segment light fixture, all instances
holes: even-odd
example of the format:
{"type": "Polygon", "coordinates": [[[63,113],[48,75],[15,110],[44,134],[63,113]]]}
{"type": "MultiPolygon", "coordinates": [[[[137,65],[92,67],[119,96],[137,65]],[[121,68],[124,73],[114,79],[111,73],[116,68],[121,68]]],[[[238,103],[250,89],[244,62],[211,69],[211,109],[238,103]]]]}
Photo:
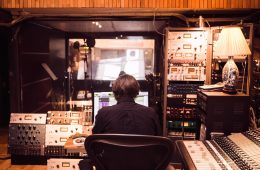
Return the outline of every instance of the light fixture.
{"type": "Polygon", "coordinates": [[[102,28],[102,25],[98,22],[92,21],[92,24],[98,27],[98,28],[102,28]]]}
{"type": "Polygon", "coordinates": [[[214,51],[214,55],[217,56],[224,56],[228,57],[228,60],[224,67],[222,71],[222,80],[224,84],[223,92],[233,94],[237,93],[236,89],[239,73],[238,67],[236,65],[233,58],[236,56],[240,56],[251,55],[251,52],[243,34],[240,28],[240,27],[235,26],[237,27],[227,27],[223,28],[216,43],[214,51]]]}
{"type": "Polygon", "coordinates": [[[204,26],[204,18],[201,16],[199,16],[199,28],[203,28],[204,26]]]}

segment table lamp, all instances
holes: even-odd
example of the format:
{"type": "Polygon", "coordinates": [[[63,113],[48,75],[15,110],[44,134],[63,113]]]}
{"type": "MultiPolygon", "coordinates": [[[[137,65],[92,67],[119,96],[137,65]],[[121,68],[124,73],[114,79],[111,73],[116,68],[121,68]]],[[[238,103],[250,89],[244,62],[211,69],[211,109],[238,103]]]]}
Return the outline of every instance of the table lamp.
{"type": "Polygon", "coordinates": [[[224,28],[223,28],[216,43],[214,51],[214,55],[219,56],[224,56],[228,57],[228,60],[224,66],[222,72],[222,80],[224,84],[223,91],[223,92],[231,94],[237,94],[236,87],[239,75],[239,71],[234,61],[234,57],[236,56],[240,56],[251,55],[251,52],[244,36],[240,28],[241,27],[226,27],[224,28]]]}

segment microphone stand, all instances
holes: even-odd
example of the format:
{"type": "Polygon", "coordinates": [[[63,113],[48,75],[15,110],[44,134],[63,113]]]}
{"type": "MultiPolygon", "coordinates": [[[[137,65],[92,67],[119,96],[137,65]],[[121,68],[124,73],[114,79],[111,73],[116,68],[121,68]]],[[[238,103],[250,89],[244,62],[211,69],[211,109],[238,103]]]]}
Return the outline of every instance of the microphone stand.
{"type": "Polygon", "coordinates": [[[71,112],[72,108],[72,98],[71,85],[72,77],[71,73],[72,75],[71,71],[71,67],[69,66],[67,70],[68,76],[68,90],[69,104],[69,109],[71,112]]]}
{"type": "Polygon", "coordinates": [[[88,55],[91,51],[91,48],[89,48],[88,52],[86,47],[85,52],[85,58],[83,59],[84,61],[84,81],[85,95],[85,99],[87,99],[87,95],[88,91],[87,88],[88,90],[87,86],[88,88],[87,83],[87,79],[89,76],[87,71],[88,69],[88,55]]]}

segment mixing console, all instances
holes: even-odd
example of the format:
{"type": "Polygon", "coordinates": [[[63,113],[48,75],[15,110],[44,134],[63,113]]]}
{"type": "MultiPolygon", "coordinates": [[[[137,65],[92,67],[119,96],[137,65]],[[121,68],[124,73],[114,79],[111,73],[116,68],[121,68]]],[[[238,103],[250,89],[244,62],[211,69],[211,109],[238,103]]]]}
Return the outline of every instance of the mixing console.
{"type": "Polygon", "coordinates": [[[238,169],[245,170],[243,169],[254,170],[260,170],[260,149],[259,145],[260,141],[260,128],[255,130],[249,131],[242,133],[237,133],[230,135],[226,137],[216,137],[212,140],[198,141],[177,141],[177,146],[184,164],[185,168],[190,169],[209,170],[207,169],[222,170],[234,170],[238,169]]]}

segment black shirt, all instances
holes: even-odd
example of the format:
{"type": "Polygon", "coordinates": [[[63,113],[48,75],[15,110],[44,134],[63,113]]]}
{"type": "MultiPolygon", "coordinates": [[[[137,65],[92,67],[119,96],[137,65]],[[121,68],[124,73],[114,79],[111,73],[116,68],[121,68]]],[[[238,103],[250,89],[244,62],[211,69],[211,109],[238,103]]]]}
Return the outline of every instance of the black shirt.
{"type": "Polygon", "coordinates": [[[135,103],[134,99],[130,98],[121,98],[116,105],[101,108],[95,118],[95,123],[93,129],[93,134],[104,133],[108,133],[129,134],[153,135],[161,135],[161,129],[158,116],[153,109],[139,104],[135,103]]]}

